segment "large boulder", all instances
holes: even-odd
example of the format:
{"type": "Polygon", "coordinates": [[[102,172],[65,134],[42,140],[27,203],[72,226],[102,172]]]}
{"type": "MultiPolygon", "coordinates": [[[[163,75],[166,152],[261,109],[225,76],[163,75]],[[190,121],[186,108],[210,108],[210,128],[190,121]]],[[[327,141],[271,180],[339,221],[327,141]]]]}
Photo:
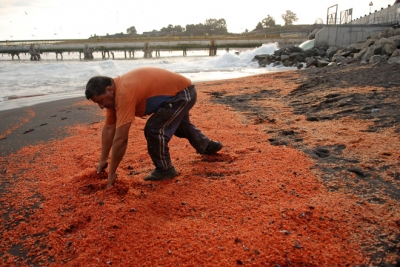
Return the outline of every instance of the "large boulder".
{"type": "Polygon", "coordinates": [[[397,46],[396,39],[392,39],[382,38],[375,42],[374,46],[373,44],[374,50],[374,54],[377,55],[386,55],[384,54],[391,55],[397,48],[397,46]]]}
{"type": "Polygon", "coordinates": [[[289,60],[289,55],[282,55],[281,58],[282,63],[283,62],[289,60]]]}
{"type": "Polygon", "coordinates": [[[355,53],[359,52],[365,47],[364,42],[357,43],[351,44],[347,47],[347,51],[350,51],[351,53],[355,53]]]}
{"type": "Polygon", "coordinates": [[[318,48],[315,48],[315,52],[317,56],[319,56],[324,57],[326,54],[326,50],[318,48]]]}
{"type": "Polygon", "coordinates": [[[326,52],[326,56],[330,59],[336,54],[339,49],[338,47],[334,46],[331,47],[330,46],[326,52]]]}
{"type": "Polygon", "coordinates": [[[400,55],[400,49],[396,49],[398,50],[394,51],[391,57],[399,57],[400,55]]]}
{"type": "Polygon", "coordinates": [[[295,53],[291,53],[289,56],[289,60],[299,62],[304,62],[306,57],[308,56],[304,53],[300,53],[296,52],[295,53]]]}
{"type": "Polygon", "coordinates": [[[390,56],[394,53],[393,52],[397,50],[397,48],[394,44],[390,43],[389,43],[385,45],[382,51],[382,54],[385,54],[390,56]]]}
{"type": "Polygon", "coordinates": [[[370,39],[366,40],[363,44],[363,48],[368,47],[375,44],[375,42],[379,41],[376,39],[370,39]]]}
{"type": "Polygon", "coordinates": [[[357,59],[362,59],[365,54],[369,48],[367,47],[366,47],[359,52],[355,54],[354,53],[354,57],[352,58],[357,59]]]}
{"type": "Polygon", "coordinates": [[[307,68],[311,66],[318,66],[318,60],[316,58],[312,57],[308,57],[307,59],[306,57],[306,66],[307,68]]]}
{"type": "Polygon", "coordinates": [[[344,57],[340,55],[335,55],[333,56],[331,61],[334,62],[340,63],[345,61],[345,57],[344,57]]]}
{"type": "Polygon", "coordinates": [[[381,62],[385,62],[387,60],[385,56],[379,55],[375,55],[371,57],[369,63],[373,64],[376,63],[381,62]]]}
{"type": "Polygon", "coordinates": [[[294,52],[289,55],[289,59],[292,60],[296,59],[296,56],[300,54],[301,53],[295,52],[294,52]]]}
{"type": "Polygon", "coordinates": [[[322,59],[318,59],[317,62],[318,60],[318,65],[317,65],[319,68],[324,67],[328,65],[329,65],[330,62],[322,59]]]}
{"type": "Polygon", "coordinates": [[[282,52],[286,49],[285,48],[281,48],[279,49],[275,51],[274,50],[274,55],[277,56],[281,56],[282,52]]]}
{"type": "Polygon", "coordinates": [[[398,35],[396,35],[388,38],[389,43],[393,43],[396,47],[400,47],[400,34],[398,35]]]}
{"type": "Polygon", "coordinates": [[[374,55],[379,55],[384,53],[384,46],[389,42],[387,38],[382,38],[380,39],[376,42],[375,43],[373,46],[374,51],[374,55]]]}
{"type": "Polygon", "coordinates": [[[288,53],[303,53],[304,51],[303,49],[297,46],[290,46],[285,49],[288,51],[290,52],[288,53]]]}
{"type": "Polygon", "coordinates": [[[362,62],[369,62],[372,56],[375,55],[375,46],[371,46],[369,47],[368,47],[365,53],[362,57],[362,59],[361,57],[362,62]]]}
{"type": "Polygon", "coordinates": [[[314,55],[313,50],[314,49],[308,49],[304,51],[304,52],[307,58],[308,57],[312,57],[314,55]]]}
{"type": "Polygon", "coordinates": [[[392,55],[387,62],[390,64],[400,64],[400,49],[398,49],[394,51],[392,55]]]}
{"type": "Polygon", "coordinates": [[[381,31],[380,38],[388,38],[394,35],[393,34],[394,29],[392,28],[388,29],[387,29],[382,32],[381,31]]]}
{"type": "Polygon", "coordinates": [[[376,32],[366,38],[367,40],[370,39],[380,39],[381,32],[376,32]]]}

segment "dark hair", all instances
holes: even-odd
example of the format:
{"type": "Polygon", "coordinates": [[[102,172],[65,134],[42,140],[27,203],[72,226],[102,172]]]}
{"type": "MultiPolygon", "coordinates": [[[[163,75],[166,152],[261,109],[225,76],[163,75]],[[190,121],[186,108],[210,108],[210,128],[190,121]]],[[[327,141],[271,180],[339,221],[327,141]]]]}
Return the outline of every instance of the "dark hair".
{"type": "Polygon", "coordinates": [[[87,99],[91,99],[94,96],[99,96],[106,93],[106,89],[107,87],[112,85],[112,78],[105,76],[93,76],[87,83],[85,93],[87,99]]]}

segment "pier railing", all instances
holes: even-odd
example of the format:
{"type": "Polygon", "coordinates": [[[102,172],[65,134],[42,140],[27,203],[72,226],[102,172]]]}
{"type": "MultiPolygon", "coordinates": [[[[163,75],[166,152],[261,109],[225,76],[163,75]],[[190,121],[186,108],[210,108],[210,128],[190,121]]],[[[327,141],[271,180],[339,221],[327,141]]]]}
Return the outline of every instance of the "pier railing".
{"type": "Polygon", "coordinates": [[[97,37],[86,39],[43,40],[26,40],[4,41],[0,42],[0,54],[7,54],[11,55],[13,59],[21,53],[29,53],[31,56],[31,60],[40,60],[40,55],[44,52],[51,53],[55,53],[57,58],[65,52],[77,52],[84,55],[84,59],[93,59],[93,52],[101,52],[104,59],[106,53],[113,55],[115,51],[123,51],[126,59],[128,53],[130,57],[134,56],[135,51],[143,51],[145,57],[152,57],[153,50],[157,56],[160,56],[160,51],[182,50],[185,57],[187,50],[209,49],[211,57],[216,55],[217,49],[225,49],[229,51],[229,48],[255,48],[267,43],[290,44],[296,45],[306,40],[307,36],[293,34],[289,35],[273,34],[268,35],[264,34],[260,35],[221,36],[203,37],[205,36],[186,37],[147,37],[115,38],[97,37]]]}
{"type": "Polygon", "coordinates": [[[116,43],[139,42],[161,42],[184,41],[208,41],[212,39],[217,40],[247,40],[270,39],[280,39],[284,40],[291,39],[303,39],[306,37],[298,35],[278,34],[267,34],[247,35],[243,35],[227,36],[213,36],[211,37],[199,36],[159,37],[146,37],[142,36],[136,37],[112,38],[104,37],[93,37],[86,39],[54,39],[40,40],[42,39],[34,40],[10,40],[0,41],[0,46],[30,45],[33,44],[57,44],[66,43],[83,44],[110,43],[116,43]]]}

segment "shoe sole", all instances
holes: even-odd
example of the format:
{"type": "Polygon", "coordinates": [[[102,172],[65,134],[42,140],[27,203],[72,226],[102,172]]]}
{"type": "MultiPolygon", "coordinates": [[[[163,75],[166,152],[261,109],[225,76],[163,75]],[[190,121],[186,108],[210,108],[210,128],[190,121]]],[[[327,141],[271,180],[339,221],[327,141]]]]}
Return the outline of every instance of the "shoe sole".
{"type": "Polygon", "coordinates": [[[147,181],[160,181],[168,179],[171,179],[177,176],[178,174],[176,171],[175,173],[164,176],[162,176],[158,177],[151,174],[145,177],[144,180],[147,181]]]}
{"type": "Polygon", "coordinates": [[[210,152],[206,151],[203,155],[212,155],[216,153],[222,149],[223,147],[222,143],[219,142],[219,146],[214,149],[214,151],[210,152]]]}

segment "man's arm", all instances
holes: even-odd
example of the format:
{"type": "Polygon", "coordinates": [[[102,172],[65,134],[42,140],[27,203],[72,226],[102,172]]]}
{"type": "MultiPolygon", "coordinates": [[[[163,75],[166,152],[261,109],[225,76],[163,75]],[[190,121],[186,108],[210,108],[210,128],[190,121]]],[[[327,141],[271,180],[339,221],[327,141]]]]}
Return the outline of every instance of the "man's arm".
{"type": "Polygon", "coordinates": [[[113,124],[109,125],[105,124],[103,127],[102,134],[102,147],[100,159],[97,168],[97,173],[99,173],[103,171],[107,168],[107,162],[109,153],[112,146],[116,130],[116,124],[113,124]]]}
{"type": "Polygon", "coordinates": [[[127,123],[117,128],[115,131],[114,140],[113,138],[112,147],[111,160],[109,172],[108,177],[108,181],[107,188],[110,188],[113,184],[116,178],[116,170],[122,159],[126,151],[128,140],[129,128],[130,130],[131,123],[127,123]]]}

